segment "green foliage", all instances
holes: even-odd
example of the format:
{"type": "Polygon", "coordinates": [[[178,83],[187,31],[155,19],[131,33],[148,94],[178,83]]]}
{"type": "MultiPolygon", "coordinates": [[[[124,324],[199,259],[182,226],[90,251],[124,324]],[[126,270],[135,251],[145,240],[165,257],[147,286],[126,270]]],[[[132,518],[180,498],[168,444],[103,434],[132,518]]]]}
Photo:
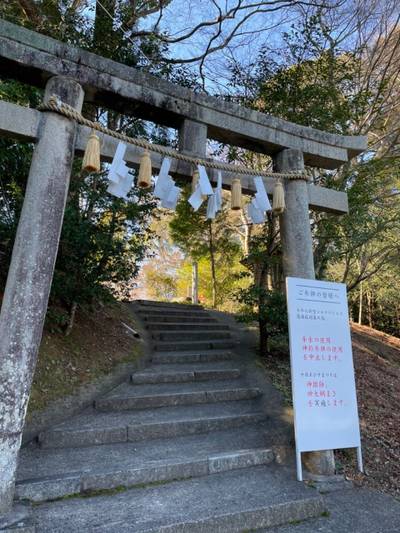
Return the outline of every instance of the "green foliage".
{"type": "MultiPolygon", "coordinates": [[[[363,323],[392,335],[400,337],[400,310],[398,292],[398,281],[400,277],[400,263],[398,259],[400,253],[400,249],[397,258],[392,260],[380,275],[369,280],[363,283],[363,300],[364,312],[362,315],[363,319],[363,323]]],[[[354,314],[357,318],[359,310],[359,291],[357,291],[353,300],[354,314]]]]}
{"type": "Polygon", "coordinates": [[[77,176],[72,179],[70,189],[70,198],[67,204],[53,284],[52,293],[54,299],[61,300],[68,305],[74,303],[90,303],[95,298],[105,298],[118,287],[118,294],[123,294],[123,290],[138,273],[140,264],[145,256],[149,234],[147,230],[154,204],[146,198],[147,194],[135,188],[131,191],[130,196],[137,195],[140,200],[133,202],[128,202],[112,197],[106,192],[107,180],[103,175],[91,175],[84,178],[77,176]]]}
{"type": "Polygon", "coordinates": [[[256,321],[262,324],[265,324],[268,341],[266,347],[269,353],[288,353],[288,323],[287,310],[285,296],[279,290],[270,290],[253,284],[245,289],[241,289],[237,295],[237,300],[240,305],[237,317],[239,321],[250,324],[256,321]]]}
{"type": "Polygon", "coordinates": [[[147,291],[151,297],[157,300],[164,301],[172,301],[176,298],[177,292],[177,287],[176,278],[168,274],[156,269],[146,270],[146,279],[147,291]]]}
{"type": "Polygon", "coordinates": [[[349,214],[340,218],[329,216],[320,217],[314,229],[314,233],[316,244],[316,261],[321,278],[326,272],[330,273],[329,264],[337,263],[342,260],[343,268],[335,269],[337,273],[335,279],[346,271],[346,281],[350,290],[354,288],[359,283],[358,274],[361,256],[370,257],[369,270],[384,266],[385,261],[397,253],[398,248],[396,235],[400,228],[400,209],[399,196],[396,191],[400,183],[400,169],[397,157],[386,157],[382,159],[371,159],[363,161],[351,168],[343,178],[348,184],[349,214]]]}
{"type": "Polygon", "coordinates": [[[187,200],[191,193],[187,186],[169,225],[171,238],[175,245],[179,247],[188,259],[184,266],[179,273],[182,280],[180,292],[183,297],[184,290],[183,284],[186,288],[190,284],[191,270],[189,260],[199,262],[200,295],[205,303],[222,308],[228,304],[236,287],[237,277],[242,268],[239,262],[241,257],[241,247],[230,213],[228,206],[224,205],[222,211],[218,213],[215,219],[211,221],[206,218],[206,201],[198,211],[194,212],[187,200]]]}
{"type": "Polygon", "coordinates": [[[181,201],[179,201],[174,215],[169,224],[171,239],[183,252],[194,260],[198,260],[207,254],[209,249],[208,234],[208,222],[204,215],[204,207],[194,212],[187,200],[191,194],[190,187],[185,186],[181,201]]]}
{"type": "Polygon", "coordinates": [[[53,333],[57,332],[61,332],[67,327],[69,319],[68,313],[64,310],[56,307],[51,306],[48,310],[46,316],[46,325],[49,332],[53,333]]]}
{"type": "Polygon", "coordinates": [[[246,104],[257,109],[283,118],[296,123],[334,133],[349,134],[354,123],[367,109],[373,96],[368,89],[360,91],[357,85],[357,74],[361,67],[361,60],[357,50],[345,52],[332,46],[327,49],[324,44],[328,33],[318,14],[302,23],[292,26],[290,30],[284,34],[284,50],[277,51],[269,45],[262,47],[260,53],[245,72],[237,65],[232,65],[232,85],[242,92],[246,104]]]}
{"type": "MultiPolygon", "coordinates": [[[[347,284],[352,314],[355,319],[358,315],[360,290],[360,283],[364,284],[364,322],[379,327],[393,334],[400,335],[400,307],[393,296],[392,288],[398,278],[399,235],[400,225],[400,165],[398,135],[398,127],[393,125],[398,118],[397,104],[399,87],[397,78],[399,51],[398,42],[393,40],[367,43],[358,48],[355,44],[351,50],[341,49],[337,44],[340,40],[320,12],[303,23],[292,27],[284,37],[285,44],[282,50],[276,51],[266,45],[247,70],[235,65],[232,69],[232,84],[246,105],[303,125],[341,134],[369,134],[371,149],[357,160],[352,161],[335,171],[318,170],[314,174],[316,184],[347,192],[349,201],[349,214],[341,217],[324,213],[312,213],[312,225],[316,274],[317,279],[329,279],[347,284]],[[378,51],[376,65],[369,62],[370,50],[378,51]],[[386,50],[378,50],[385,45],[386,50]]],[[[268,258],[268,249],[257,250],[258,260],[262,262],[262,256],[268,258]]]]}
{"type": "MultiPolygon", "coordinates": [[[[152,234],[149,227],[155,203],[149,194],[137,189],[131,191],[131,199],[137,196],[137,200],[126,202],[108,194],[105,174],[82,175],[79,161],[74,164],[50,298],[50,307],[47,318],[48,327],[60,329],[67,324],[73,305],[92,305],[97,299],[106,300],[112,295],[124,296],[129,290],[149,249],[149,244],[152,234]]],[[[151,57],[151,70],[156,75],[170,78],[187,86],[195,85],[195,81],[186,69],[166,64],[162,58],[168,51],[166,46],[149,37],[136,39],[137,49],[122,31],[114,31],[117,25],[124,24],[132,13],[124,2],[106,2],[111,18],[95,2],[81,9],[79,3],[62,1],[58,2],[7,3],[0,6],[0,16],[15,23],[20,24],[63,41],[138,68],[148,64],[145,56],[151,57]]],[[[1,274],[0,283],[4,286],[19,216],[22,205],[33,149],[33,144],[0,140],[0,250],[1,274]]],[[[129,135],[147,137],[160,144],[171,144],[171,134],[166,128],[153,126],[137,119],[85,104],[82,113],[103,122],[112,128],[129,135]]],[[[43,91],[14,81],[0,80],[0,99],[31,107],[37,107],[42,98],[43,91]]],[[[169,283],[169,291],[175,292],[171,280],[163,280],[169,283]]]]}
{"type": "MultiPolygon", "coordinates": [[[[106,193],[107,183],[104,175],[91,175],[84,177],[78,172],[79,160],[72,176],[55,270],[51,294],[51,303],[60,303],[68,308],[75,302],[79,304],[89,304],[96,298],[105,298],[113,293],[115,286],[126,285],[137,275],[140,263],[144,257],[149,236],[147,229],[154,204],[148,198],[146,194],[136,190],[131,191],[139,196],[138,202],[125,202],[106,193]]],[[[4,286],[25,189],[32,151],[32,145],[25,143],[16,143],[6,140],[0,140],[0,200],[1,214],[0,218],[1,282],[4,286]]],[[[59,326],[60,322],[50,311],[49,319],[54,318],[54,324],[59,326]]]]}
{"type": "MultiPolygon", "coordinates": [[[[239,261],[240,255],[230,256],[228,261],[225,261],[226,258],[217,254],[217,278],[218,288],[216,304],[219,309],[228,312],[236,312],[237,304],[236,295],[240,289],[248,286],[249,280],[247,276],[243,276],[243,271],[242,266],[239,261]]],[[[199,283],[199,299],[201,303],[209,306],[212,302],[213,288],[211,267],[209,258],[203,257],[198,261],[199,283]]],[[[188,296],[192,278],[192,264],[189,260],[185,260],[177,272],[177,287],[178,295],[182,300],[188,296]]]]}
{"type": "Polygon", "coordinates": [[[212,239],[216,253],[221,255],[228,261],[232,263],[229,258],[238,254],[240,250],[240,243],[229,219],[229,209],[227,205],[224,205],[222,210],[217,215],[215,219],[211,221],[206,219],[206,208],[207,202],[205,201],[198,211],[193,211],[192,207],[187,201],[191,193],[190,187],[186,186],[183,195],[169,224],[171,238],[175,244],[181,248],[183,252],[194,260],[199,260],[204,257],[209,257],[210,251],[210,226],[212,229],[212,239]]]}

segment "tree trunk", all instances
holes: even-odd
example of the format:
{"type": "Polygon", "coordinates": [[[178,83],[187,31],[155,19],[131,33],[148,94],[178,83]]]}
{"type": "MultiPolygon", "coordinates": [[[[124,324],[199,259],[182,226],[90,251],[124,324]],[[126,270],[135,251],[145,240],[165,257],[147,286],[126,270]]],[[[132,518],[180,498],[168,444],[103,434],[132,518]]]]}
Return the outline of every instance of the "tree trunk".
{"type": "Polygon", "coordinates": [[[212,307],[214,308],[216,307],[217,289],[216,271],[215,260],[215,254],[213,237],[212,226],[212,222],[210,219],[209,224],[209,241],[210,261],[211,265],[212,283],[212,307]]]}
{"type": "Polygon", "coordinates": [[[263,311],[265,308],[265,300],[266,298],[265,291],[267,283],[268,271],[267,266],[263,265],[260,273],[259,282],[258,312],[259,334],[259,355],[262,357],[267,355],[268,351],[268,324],[267,319],[263,311]]]}
{"type": "Polygon", "coordinates": [[[75,302],[73,302],[71,307],[69,319],[67,327],[65,331],[65,336],[69,336],[72,330],[74,323],[77,307],[77,303],[75,302]]]}
{"type": "Polygon", "coordinates": [[[372,316],[373,312],[372,305],[372,298],[370,290],[369,289],[366,293],[367,301],[367,307],[368,319],[368,323],[369,327],[373,328],[373,321],[372,316]]]}
{"type": "Polygon", "coordinates": [[[274,287],[274,277],[275,271],[274,273],[274,268],[272,265],[268,268],[267,275],[267,286],[268,290],[272,291],[274,287]]]}
{"type": "Polygon", "coordinates": [[[240,239],[242,240],[243,248],[243,253],[245,257],[249,255],[250,240],[252,235],[252,233],[253,225],[248,223],[248,221],[242,209],[241,214],[241,220],[243,224],[244,228],[244,238],[240,239]]]}
{"type": "Polygon", "coordinates": [[[198,265],[197,261],[193,261],[192,266],[192,303],[194,304],[198,304],[199,300],[198,299],[198,265]]]}
{"type": "Polygon", "coordinates": [[[363,305],[363,282],[360,282],[359,299],[359,304],[358,323],[360,325],[362,325],[362,321],[363,305]]]}

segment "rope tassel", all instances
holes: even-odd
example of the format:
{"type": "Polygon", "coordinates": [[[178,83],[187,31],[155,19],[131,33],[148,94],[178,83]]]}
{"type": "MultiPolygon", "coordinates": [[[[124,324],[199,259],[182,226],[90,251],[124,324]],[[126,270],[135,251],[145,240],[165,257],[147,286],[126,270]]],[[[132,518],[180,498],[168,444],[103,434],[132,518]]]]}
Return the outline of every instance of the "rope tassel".
{"type": "Polygon", "coordinates": [[[274,186],[273,195],[273,205],[272,209],[275,214],[281,214],[284,212],[285,208],[285,194],[283,185],[281,180],[277,180],[274,186]]]}
{"type": "Polygon", "coordinates": [[[140,163],[138,181],[138,186],[141,188],[148,188],[151,186],[152,168],[151,160],[149,151],[145,150],[142,155],[140,159],[140,163]]]}
{"type": "Polygon", "coordinates": [[[93,129],[88,140],[83,159],[82,164],[82,170],[85,170],[89,172],[99,172],[101,168],[100,155],[100,139],[96,134],[93,129]]]}
{"type": "Polygon", "coordinates": [[[234,210],[238,210],[242,209],[242,195],[241,182],[239,178],[236,178],[232,180],[231,189],[231,209],[234,210]]]}
{"type": "Polygon", "coordinates": [[[199,174],[198,170],[195,170],[193,173],[192,179],[191,188],[192,193],[194,193],[197,187],[199,180],[199,174]]]}

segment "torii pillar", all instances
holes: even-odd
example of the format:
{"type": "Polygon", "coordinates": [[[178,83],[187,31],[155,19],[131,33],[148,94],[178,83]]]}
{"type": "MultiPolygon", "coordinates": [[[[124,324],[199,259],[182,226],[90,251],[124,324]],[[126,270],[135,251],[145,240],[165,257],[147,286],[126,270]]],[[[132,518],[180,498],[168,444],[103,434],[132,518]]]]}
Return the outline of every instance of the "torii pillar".
{"type": "MultiPolygon", "coordinates": [[[[0,426],[2,430],[0,434],[0,516],[10,512],[12,507],[18,454],[20,447],[25,418],[47,307],[59,242],[74,155],[77,126],[74,121],[52,112],[45,112],[42,117],[39,138],[34,151],[23,204],[13,249],[0,316],[0,426]]],[[[83,104],[84,93],[80,85],[74,80],[58,75],[47,82],[44,99],[46,103],[53,94],[80,112],[83,104]]]]}
{"type": "MultiPolygon", "coordinates": [[[[203,158],[206,156],[207,140],[207,125],[187,119],[184,119],[179,129],[179,150],[187,154],[203,158]]],[[[192,261],[192,304],[198,304],[198,265],[197,261],[192,261]]]]}
{"type": "MultiPolygon", "coordinates": [[[[285,185],[285,197],[286,209],[280,217],[280,231],[282,247],[284,276],[296,277],[308,279],[315,279],[312,237],[310,225],[309,212],[308,185],[304,179],[287,179],[285,185]]],[[[331,475],[335,472],[334,454],[332,450],[327,451],[303,453],[302,457],[305,468],[312,474],[331,475]]],[[[285,149],[274,156],[274,171],[287,173],[294,172],[304,172],[304,161],[303,154],[300,150],[290,149],[285,149]]]]}

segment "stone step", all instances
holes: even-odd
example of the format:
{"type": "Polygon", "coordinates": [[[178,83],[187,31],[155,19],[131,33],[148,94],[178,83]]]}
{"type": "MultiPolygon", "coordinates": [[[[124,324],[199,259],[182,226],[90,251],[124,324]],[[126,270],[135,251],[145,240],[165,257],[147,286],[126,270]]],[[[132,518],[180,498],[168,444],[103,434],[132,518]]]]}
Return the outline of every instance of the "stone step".
{"type": "Polygon", "coordinates": [[[327,511],[325,502],[314,489],[297,482],[293,471],[286,473],[282,467],[273,464],[241,469],[198,478],[178,481],[159,486],[138,488],[100,497],[74,498],[32,507],[32,519],[39,533],[74,533],[78,532],[137,533],[240,533],[302,521],[308,518],[316,517],[327,511]]]}
{"type": "Polygon", "coordinates": [[[143,371],[131,375],[131,383],[136,384],[165,383],[177,383],[212,380],[237,379],[240,375],[240,370],[232,366],[232,364],[220,363],[217,362],[212,365],[198,364],[187,365],[183,364],[158,365],[154,365],[143,371]]]}
{"type": "Polygon", "coordinates": [[[217,340],[211,340],[206,339],[202,340],[198,340],[190,341],[186,340],[182,341],[156,341],[154,344],[154,351],[174,351],[213,350],[213,349],[217,350],[230,349],[234,347],[235,343],[229,339],[217,340]]]}
{"type": "Polygon", "coordinates": [[[226,340],[232,338],[231,333],[227,331],[210,330],[205,332],[200,330],[190,330],[186,331],[151,331],[151,338],[157,341],[167,342],[168,341],[177,341],[181,342],[188,341],[203,341],[212,342],[215,340],[226,340]]]}
{"type": "Polygon", "coordinates": [[[188,330],[190,331],[199,330],[204,331],[208,334],[209,331],[228,331],[230,330],[229,326],[223,324],[207,323],[206,324],[194,322],[189,322],[185,323],[179,322],[173,322],[169,323],[161,322],[146,322],[146,329],[153,331],[153,330],[160,331],[184,331],[188,330]]]}
{"type": "Polygon", "coordinates": [[[131,384],[125,383],[115,388],[111,394],[96,401],[95,406],[97,411],[120,411],[161,407],[166,407],[176,405],[192,405],[253,399],[261,394],[259,389],[240,384],[236,381],[213,382],[167,383],[131,386],[131,384]]]}
{"type": "Polygon", "coordinates": [[[166,352],[160,351],[154,354],[151,361],[156,364],[187,363],[198,363],[213,362],[226,361],[232,358],[231,352],[224,350],[193,350],[191,351],[172,352],[164,351],[166,352]]]}
{"type": "Polygon", "coordinates": [[[209,318],[210,316],[206,311],[200,310],[176,310],[178,309],[170,310],[162,310],[155,308],[147,307],[149,308],[138,308],[137,311],[140,316],[148,316],[155,317],[153,316],[175,317],[177,321],[185,317],[190,317],[194,320],[205,318],[209,318]]]}
{"type": "Polygon", "coordinates": [[[134,300],[133,303],[140,306],[147,307],[155,307],[163,309],[172,309],[176,308],[180,309],[197,310],[204,310],[203,306],[199,304],[184,303],[174,302],[162,302],[158,301],[148,300],[138,299],[140,300],[134,300]]]}
{"type": "Polygon", "coordinates": [[[111,489],[119,487],[131,487],[135,485],[195,477],[252,466],[271,463],[273,459],[273,452],[265,446],[265,435],[262,424],[245,426],[239,429],[232,429],[205,434],[154,440],[138,443],[124,443],[100,446],[44,450],[36,446],[27,447],[21,451],[17,476],[16,499],[25,499],[37,502],[95,490],[111,489]]]}
{"type": "Polygon", "coordinates": [[[60,448],[98,445],[122,442],[136,442],[148,439],[164,438],[203,433],[236,427],[265,420],[265,415],[260,412],[253,400],[247,400],[234,402],[167,407],[134,412],[102,413],[91,410],[84,414],[79,415],[39,435],[38,440],[42,448],[60,448]]]}
{"type": "Polygon", "coordinates": [[[167,315],[164,313],[155,314],[142,314],[141,319],[146,323],[176,323],[180,324],[187,323],[191,323],[195,320],[196,324],[215,324],[219,322],[216,319],[211,317],[205,313],[204,314],[195,316],[196,317],[189,316],[185,313],[178,316],[173,315],[171,316],[167,315]]]}

